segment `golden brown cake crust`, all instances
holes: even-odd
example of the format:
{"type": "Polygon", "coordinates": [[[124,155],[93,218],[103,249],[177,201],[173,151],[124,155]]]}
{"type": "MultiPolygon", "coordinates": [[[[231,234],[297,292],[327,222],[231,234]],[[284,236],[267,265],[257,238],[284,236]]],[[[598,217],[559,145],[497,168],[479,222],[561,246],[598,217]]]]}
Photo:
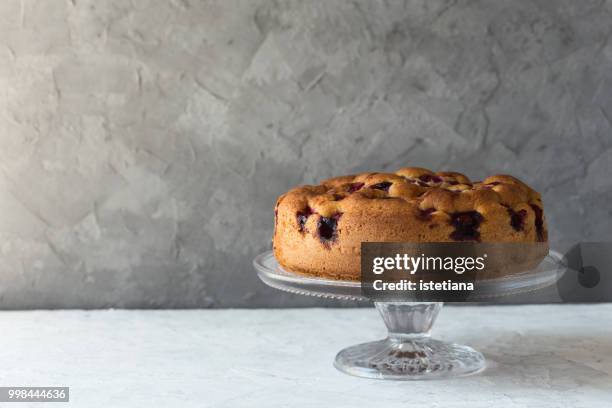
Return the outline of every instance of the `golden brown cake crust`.
{"type": "Polygon", "coordinates": [[[433,172],[427,169],[411,167],[401,169],[394,173],[366,173],[329,179],[316,186],[309,185],[297,187],[278,198],[275,211],[274,254],[281,266],[288,270],[300,273],[337,279],[359,280],[360,274],[360,258],[361,242],[443,242],[466,241],[491,242],[547,242],[547,228],[540,194],[519,180],[509,175],[491,176],[480,182],[472,182],[463,174],[452,172],[433,172]]]}

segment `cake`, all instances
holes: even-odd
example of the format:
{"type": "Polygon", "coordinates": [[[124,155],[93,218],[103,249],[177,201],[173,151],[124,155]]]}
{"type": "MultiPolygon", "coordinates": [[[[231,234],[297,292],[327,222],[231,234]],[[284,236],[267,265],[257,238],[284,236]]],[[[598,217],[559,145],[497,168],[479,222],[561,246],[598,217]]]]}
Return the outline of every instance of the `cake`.
{"type": "Polygon", "coordinates": [[[365,173],[328,179],[317,185],[308,185],[296,187],[279,197],[276,203],[273,247],[275,258],[285,270],[302,274],[333,279],[360,280],[360,254],[362,242],[498,242],[541,243],[532,258],[539,263],[547,250],[547,228],[540,194],[518,179],[508,175],[495,175],[478,182],[471,182],[465,175],[455,172],[433,172],[425,168],[401,168],[396,173],[365,173]]]}

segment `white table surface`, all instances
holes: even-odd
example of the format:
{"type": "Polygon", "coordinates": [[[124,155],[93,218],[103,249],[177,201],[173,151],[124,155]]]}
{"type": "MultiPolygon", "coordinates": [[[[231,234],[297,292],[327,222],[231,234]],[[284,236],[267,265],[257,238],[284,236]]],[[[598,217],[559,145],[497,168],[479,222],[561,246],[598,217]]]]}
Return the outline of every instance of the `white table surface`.
{"type": "Polygon", "coordinates": [[[445,307],[434,328],[433,336],[470,345],[485,353],[490,367],[482,374],[461,379],[418,382],[398,382],[362,379],[341,374],[331,365],[336,352],[346,346],[383,337],[386,330],[374,309],[201,310],[183,311],[63,311],[0,312],[0,386],[70,386],[70,403],[0,404],[4,406],[139,407],[390,407],[563,407],[612,407],[612,305],[577,305],[473,307],[445,307]]]}

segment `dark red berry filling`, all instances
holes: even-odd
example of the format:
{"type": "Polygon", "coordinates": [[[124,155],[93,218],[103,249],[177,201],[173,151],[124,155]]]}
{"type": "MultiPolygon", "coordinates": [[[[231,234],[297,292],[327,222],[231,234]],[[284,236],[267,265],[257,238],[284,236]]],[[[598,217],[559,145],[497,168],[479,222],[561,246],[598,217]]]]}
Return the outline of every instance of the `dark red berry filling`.
{"type": "Polygon", "coordinates": [[[298,225],[298,229],[301,233],[306,231],[305,226],[306,223],[309,217],[309,216],[313,214],[313,210],[309,207],[307,207],[307,208],[301,211],[297,212],[296,216],[298,225]]]}
{"type": "Polygon", "coordinates": [[[390,182],[381,182],[370,186],[370,188],[380,190],[387,192],[389,191],[390,187],[393,184],[390,182]]]}
{"type": "Polygon", "coordinates": [[[508,213],[510,217],[510,224],[516,232],[517,231],[522,231],[524,228],[525,219],[527,215],[527,214],[526,210],[520,210],[517,212],[510,208],[507,208],[508,213]]]}
{"type": "Polygon", "coordinates": [[[423,210],[419,210],[418,218],[425,221],[429,220],[432,218],[431,215],[435,210],[434,208],[428,208],[430,209],[423,210]]]}
{"type": "Polygon", "coordinates": [[[543,225],[544,225],[543,220],[543,212],[541,208],[533,204],[529,204],[533,210],[535,214],[535,224],[537,235],[538,241],[542,242],[545,241],[545,237],[543,225]]]}
{"type": "Polygon", "coordinates": [[[341,214],[337,214],[331,217],[326,217],[320,216],[317,227],[317,231],[321,241],[325,244],[334,241],[337,237],[337,225],[341,214]]]}
{"type": "Polygon", "coordinates": [[[348,191],[350,193],[352,193],[359,190],[363,187],[365,183],[353,183],[349,186],[348,191]]]}
{"type": "Polygon", "coordinates": [[[492,182],[490,183],[485,184],[481,187],[489,189],[500,184],[499,182],[492,182]]]}
{"type": "Polygon", "coordinates": [[[452,181],[448,181],[446,182],[450,185],[458,185],[459,183],[458,181],[450,180],[452,181]]]}
{"type": "Polygon", "coordinates": [[[419,177],[420,180],[426,183],[432,182],[436,183],[440,183],[444,180],[440,177],[435,175],[424,174],[419,177]]]}
{"type": "Polygon", "coordinates": [[[452,214],[450,223],[455,227],[455,231],[451,233],[450,237],[455,240],[460,241],[479,241],[480,237],[479,227],[484,219],[481,214],[475,211],[470,211],[466,212],[463,212],[452,214]]]}

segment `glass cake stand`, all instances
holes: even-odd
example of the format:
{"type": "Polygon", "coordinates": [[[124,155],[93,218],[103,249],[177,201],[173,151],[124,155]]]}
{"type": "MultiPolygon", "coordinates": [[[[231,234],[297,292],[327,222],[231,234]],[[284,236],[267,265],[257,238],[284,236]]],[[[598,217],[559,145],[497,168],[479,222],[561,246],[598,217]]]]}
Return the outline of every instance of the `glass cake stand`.
{"type": "MultiPolygon", "coordinates": [[[[375,302],[376,307],[380,313],[388,330],[387,338],[380,340],[356,345],[340,350],[335,359],[335,367],[345,373],[361,377],[381,379],[413,380],[443,378],[464,376],[478,373],[486,369],[486,361],[483,355],[470,347],[434,339],[430,337],[430,331],[443,305],[443,302],[375,302]]],[[[362,295],[360,282],[334,280],[305,276],[282,270],[270,250],[256,257],[253,262],[261,281],[274,288],[297,294],[344,300],[369,300],[362,295]]],[[[506,278],[490,280],[485,283],[479,283],[480,297],[487,299],[537,290],[555,284],[565,271],[566,267],[562,256],[553,250],[549,254],[536,270],[506,278]]]]}

